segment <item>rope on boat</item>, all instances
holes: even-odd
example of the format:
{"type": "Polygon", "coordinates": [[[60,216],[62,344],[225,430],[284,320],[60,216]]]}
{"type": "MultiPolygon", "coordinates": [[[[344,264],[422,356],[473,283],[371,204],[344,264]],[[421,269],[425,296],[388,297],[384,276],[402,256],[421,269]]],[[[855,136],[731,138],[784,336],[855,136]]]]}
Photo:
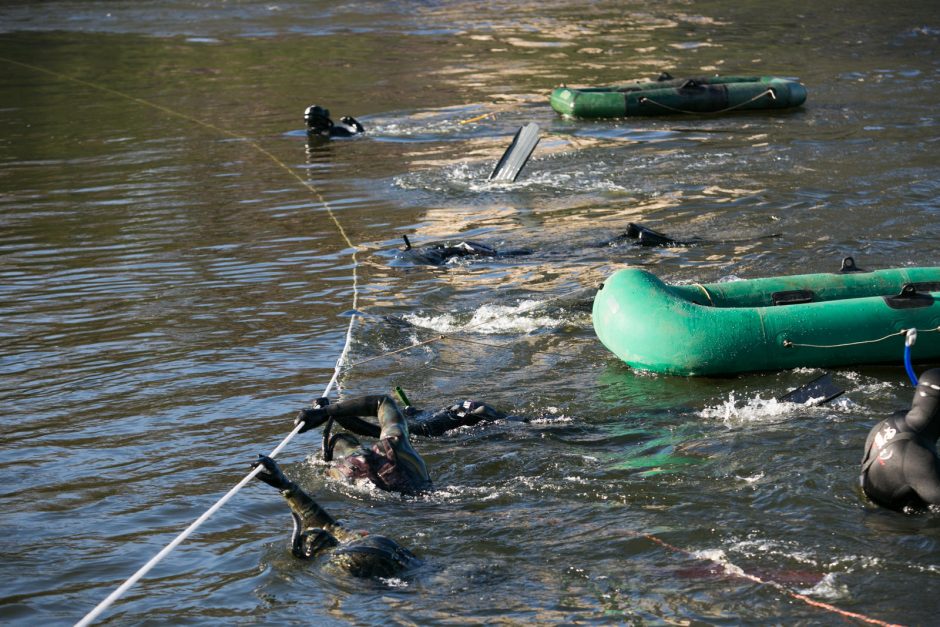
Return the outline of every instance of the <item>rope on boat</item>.
{"type": "Polygon", "coordinates": [[[784,340],[782,344],[785,348],[803,348],[826,349],[842,348],[876,343],[884,341],[894,337],[904,336],[911,330],[921,333],[930,333],[940,331],[940,326],[935,328],[925,329],[902,329],[899,331],[880,338],[869,340],[862,340],[854,342],[826,345],[798,343],[788,340],[784,340]]]}
{"type": "Polygon", "coordinates": [[[672,112],[693,115],[716,115],[729,112],[747,105],[759,99],[769,95],[772,100],[776,100],[776,94],[772,88],[769,88],[748,100],[739,104],[730,106],[720,110],[708,112],[684,110],[672,107],[663,103],[658,102],[646,96],[642,97],[637,101],[641,104],[651,104],[672,112]]]}
{"type": "MultiPolygon", "coordinates": [[[[275,163],[313,194],[326,211],[343,240],[351,250],[352,268],[353,312],[358,309],[359,296],[357,247],[353,243],[327,201],[318,189],[272,153],[256,142],[211,123],[144,99],[132,96],[108,87],[73,77],[38,66],[0,56],[0,61],[25,68],[118,97],[192,123],[224,136],[243,142],[275,163]]],[[[216,512],[262,470],[257,466],[149,561],[80,620],[75,627],[84,627],[90,624],[103,612],[216,512]]],[[[351,343],[356,316],[354,312],[347,329],[344,346],[334,368],[334,373],[321,396],[327,396],[333,388],[337,386],[343,363],[347,358],[351,343]]],[[[268,456],[275,457],[300,431],[302,423],[294,428],[268,456]]]]}
{"type": "Polygon", "coordinates": [[[708,300],[709,306],[714,306],[714,303],[710,293],[705,286],[699,283],[693,283],[692,285],[701,289],[701,290],[705,295],[708,300]]]}

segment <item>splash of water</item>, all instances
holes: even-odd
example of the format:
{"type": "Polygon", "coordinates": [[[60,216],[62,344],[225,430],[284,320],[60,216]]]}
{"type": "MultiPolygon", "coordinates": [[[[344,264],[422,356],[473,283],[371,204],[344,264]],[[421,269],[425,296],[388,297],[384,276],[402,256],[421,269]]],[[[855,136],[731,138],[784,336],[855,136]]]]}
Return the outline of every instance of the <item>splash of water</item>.
{"type": "Polygon", "coordinates": [[[513,306],[489,304],[480,306],[468,319],[467,314],[454,314],[448,313],[437,315],[407,314],[403,318],[412,325],[443,333],[470,332],[481,334],[508,334],[531,333],[540,329],[552,329],[574,322],[559,315],[531,315],[542,303],[534,300],[524,300],[513,306]]]}
{"type": "Polygon", "coordinates": [[[816,399],[811,399],[803,403],[796,403],[781,401],[774,398],[764,399],[759,396],[743,401],[739,401],[732,390],[727,400],[716,406],[709,406],[702,409],[698,414],[703,418],[720,420],[727,426],[731,427],[754,423],[769,423],[778,422],[791,418],[804,417],[809,413],[813,415],[823,415],[830,412],[834,409],[844,411],[853,404],[849,399],[838,399],[824,406],[814,405],[816,399]]]}

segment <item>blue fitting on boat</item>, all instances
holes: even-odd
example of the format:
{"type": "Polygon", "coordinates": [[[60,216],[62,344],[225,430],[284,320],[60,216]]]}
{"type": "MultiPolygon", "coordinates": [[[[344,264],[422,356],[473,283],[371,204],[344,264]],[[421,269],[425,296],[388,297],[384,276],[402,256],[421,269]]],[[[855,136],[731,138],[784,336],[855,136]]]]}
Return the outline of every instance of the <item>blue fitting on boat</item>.
{"type": "Polygon", "coordinates": [[[918,380],[911,363],[911,347],[916,343],[917,335],[917,328],[912,328],[907,330],[905,339],[904,358],[904,364],[908,375],[914,387],[917,387],[918,380]]]}

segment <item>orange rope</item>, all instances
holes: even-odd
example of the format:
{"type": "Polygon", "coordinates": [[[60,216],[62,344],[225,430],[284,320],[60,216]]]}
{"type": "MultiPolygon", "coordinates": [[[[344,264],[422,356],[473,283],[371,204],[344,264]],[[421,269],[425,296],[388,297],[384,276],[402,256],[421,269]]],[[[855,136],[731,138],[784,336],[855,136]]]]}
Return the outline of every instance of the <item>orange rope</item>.
{"type": "MultiPolygon", "coordinates": [[[[805,595],[794,592],[777,582],[764,580],[754,575],[742,571],[738,573],[729,573],[730,575],[752,581],[761,585],[769,585],[779,590],[788,596],[812,606],[846,617],[862,621],[869,624],[878,625],[882,627],[902,627],[901,625],[887,622],[858,613],[845,610],[824,602],[813,599],[805,595]]],[[[678,547],[650,534],[634,534],[672,551],[698,559],[704,559],[687,550],[678,547]]],[[[714,560],[709,560],[716,563],[721,564],[714,560]]]]}

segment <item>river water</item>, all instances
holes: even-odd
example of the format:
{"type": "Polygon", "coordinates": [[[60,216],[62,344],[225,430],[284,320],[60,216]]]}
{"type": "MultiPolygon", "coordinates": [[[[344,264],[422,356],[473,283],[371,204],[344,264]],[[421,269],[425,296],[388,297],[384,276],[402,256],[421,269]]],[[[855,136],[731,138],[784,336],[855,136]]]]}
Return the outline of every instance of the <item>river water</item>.
{"type": "Polygon", "coordinates": [[[457,623],[804,624],[874,620],[935,625],[940,569],[940,518],[880,512],[859,496],[855,480],[867,430],[884,415],[909,404],[911,391],[901,366],[834,371],[847,395],[828,407],[807,409],[771,400],[820,372],[801,370],[715,379],[656,376],[629,370],[596,341],[585,301],[618,266],[643,265],[669,282],[696,282],[834,270],[849,254],[865,269],[938,264],[940,195],[940,6],[935,2],[555,2],[86,1],[5,2],[0,11],[0,461],[2,471],[0,621],[6,624],[70,624],[80,619],[246,474],[251,460],[289,434],[293,413],[323,392],[343,347],[357,290],[359,311],[341,387],[341,397],[388,392],[400,384],[418,406],[436,408],[469,396],[535,419],[476,427],[418,443],[438,487],[427,497],[401,498],[324,480],[316,432],[298,435],[278,457],[285,469],[346,524],[397,538],[421,557],[424,565],[396,580],[361,582],[292,559],[286,547],[291,521],[279,495],[256,481],[246,487],[100,617],[110,624],[453,624],[457,623]],[[547,105],[554,85],[610,84],[663,70],[679,76],[716,73],[797,76],[809,90],[806,106],[789,112],[591,122],[561,119],[547,105]],[[403,234],[419,244],[453,237],[534,250],[528,257],[431,267],[414,265],[397,252],[403,234]],[[542,126],[543,140],[517,184],[488,184],[485,179],[516,128],[531,120],[542,126]],[[301,114],[313,102],[359,118],[369,130],[362,139],[307,146],[301,114]],[[714,243],[680,248],[595,247],[633,220],[680,238],[699,236],[714,243]],[[449,339],[386,355],[445,333],[449,339]]]}

